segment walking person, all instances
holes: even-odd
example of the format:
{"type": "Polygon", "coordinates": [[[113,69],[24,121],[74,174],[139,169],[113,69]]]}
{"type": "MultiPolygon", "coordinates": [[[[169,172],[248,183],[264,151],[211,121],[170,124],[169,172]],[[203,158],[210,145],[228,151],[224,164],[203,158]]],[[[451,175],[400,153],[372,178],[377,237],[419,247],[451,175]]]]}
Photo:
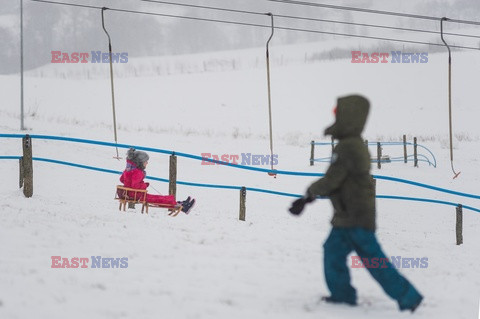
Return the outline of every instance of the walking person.
{"type": "MultiPolygon", "coordinates": [[[[367,99],[358,95],[352,95],[338,99],[335,111],[336,119],[334,124],[325,130],[325,135],[330,135],[339,141],[332,153],[332,161],[324,177],[313,183],[308,189],[305,196],[293,202],[290,212],[295,215],[300,215],[305,205],[315,200],[316,196],[328,196],[335,210],[331,222],[333,227],[324,245],[324,270],[326,282],[331,295],[322,298],[325,302],[357,305],[357,296],[356,289],[351,285],[349,270],[346,263],[347,257],[354,250],[362,260],[372,261],[372,259],[385,260],[386,257],[379,244],[375,235],[376,226],[375,189],[374,182],[370,172],[370,155],[361,136],[368,116],[370,105],[367,99]]],[[[423,298],[413,285],[396,270],[391,263],[387,262],[381,267],[367,267],[368,271],[390,297],[396,300],[400,310],[409,310],[413,312],[420,304],[423,298]]]]}

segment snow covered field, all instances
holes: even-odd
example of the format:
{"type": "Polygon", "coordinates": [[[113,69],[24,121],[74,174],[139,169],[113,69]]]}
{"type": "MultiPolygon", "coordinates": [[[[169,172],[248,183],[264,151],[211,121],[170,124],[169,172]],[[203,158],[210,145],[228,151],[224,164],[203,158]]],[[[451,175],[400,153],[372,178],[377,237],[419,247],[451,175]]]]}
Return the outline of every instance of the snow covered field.
{"type": "MultiPolygon", "coordinates": [[[[34,196],[27,200],[18,188],[18,162],[3,159],[0,210],[0,318],[267,318],[411,318],[411,313],[401,313],[364,269],[352,269],[353,284],[357,287],[361,305],[355,308],[345,306],[315,305],[317,298],[328,293],[323,277],[322,244],[330,230],[331,204],[322,199],[309,206],[300,218],[291,217],[287,211],[292,198],[248,192],[246,222],[238,221],[239,191],[178,186],[178,199],[193,195],[199,201],[191,214],[170,218],[164,211],[152,209],[149,215],[140,214],[139,208],[121,214],[112,198],[119,176],[34,161],[34,196]],[[128,258],[128,267],[115,269],[53,269],[51,256],[128,258]]],[[[380,171],[372,165],[372,174],[402,178],[468,193],[478,194],[480,134],[477,89],[480,78],[480,55],[454,52],[453,76],[454,155],[456,169],[463,173],[452,181],[448,145],[447,54],[431,54],[427,64],[353,64],[346,60],[309,64],[296,63],[272,68],[274,151],[279,157],[278,170],[325,172],[326,164],[309,165],[310,140],[323,141],[322,130],[333,121],[332,109],[338,96],[354,93],[366,95],[372,103],[371,114],[364,137],[370,141],[399,141],[403,133],[432,150],[438,162],[437,168],[399,163],[385,164],[380,171]]],[[[266,77],[264,68],[245,68],[237,71],[117,78],[116,83],[117,119],[120,143],[160,148],[194,154],[269,154],[266,77]]],[[[400,270],[426,298],[413,317],[418,318],[477,318],[479,314],[480,282],[478,255],[480,248],[480,213],[464,210],[464,245],[455,246],[455,207],[426,203],[386,200],[378,200],[378,237],[387,255],[409,258],[428,258],[428,268],[406,268],[400,270]]],[[[25,81],[26,125],[30,134],[46,134],[109,141],[113,139],[109,78],[51,78],[27,77],[25,81]]],[[[207,166],[190,159],[178,158],[178,181],[254,187],[301,194],[315,178],[279,175],[275,180],[266,174],[218,166],[207,166]]],[[[89,145],[33,139],[33,155],[121,171],[125,162],[112,159],[115,149],[89,145]]],[[[19,76],[0,76],[2,91],[0,114],[0,133],[19,133],[19,76]]],[[[377,194],[432,198],[455,202],[480,208],[480,201],[391,182],[377,181],[377,194]]],[[[151,153],[148,175],[168,178],[168,156],[151,153]]],[[[21,144],[19,139],[0,139],[0,155],[21,155],[21,144]]],[[[401,157],[402,149],[384,147],[384,154],[401,157]]],[[[329,147],[317,148],[317,157],[329,156],[329,147]]],[[[155,188],[166,194],[168,185],[152,181],[155,188]]],[[[186,63],[198,58],[185,56],[186,63]]]]}

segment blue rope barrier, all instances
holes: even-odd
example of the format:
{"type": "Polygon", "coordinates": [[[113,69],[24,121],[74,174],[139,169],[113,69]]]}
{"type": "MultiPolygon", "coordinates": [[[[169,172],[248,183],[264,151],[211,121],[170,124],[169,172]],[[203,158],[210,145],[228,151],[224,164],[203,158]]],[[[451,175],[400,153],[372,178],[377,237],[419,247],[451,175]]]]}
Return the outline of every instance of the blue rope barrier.
{"type": "MultiPolygon", "coordinates": [[[[67,141],[71,142],[82,143],[105,146],[115,147],[128,149],[132,147],[138,150],[171,155],[176,155],[182,157],[203,161],[207,161],[213,163],[243,169],[268,173],[287,175],[320,177],[325,175],[322,173],[295,172],[291,171],[275,170],[254,167],[231,163],[212,159],[186,153],[140,146],[135,145],[119,144],[107,142],[97,141],[75,138],[54,136],[38,135],[30,135],[31,138],[51,140],[67,141]]],[[[26,135],[12,134],[0,134],[0,137],[9,138],[22,138],[26,135]]]]}
{"type": "MultiPolygon", "coordinates": [[[[230,163],[208,159],[195,155],[184,153],[165,150],[139,146],[106,142],[88,140],[84,139],[66,137],[39,135],[30,135],[31,138],[57,140],[106,146],[125,148],[135,147],[135,149],[153,152],[180,156],[195,159],[195,160],[208,161],[241,169],[270,173],[299,176],[321,177],[325,175],[324,173],[318,173],[298,172],[277,170],[265,169],[230,163]]],[[[469,198],[480,199],[480,195],[469,194],[438,187],[409,180],[381,175],[373,175],[374,178],[390,181],[402,183],[446,193],[469,198]]],[[[0,134],[0,137],[13,138],[22,138],[26,135],[14,134],[0,134]]]]}
{"type": "MultiPolygon", "coordinates": [[[[101,168],[80,164],[57,160],[37,157],[33,157],[32,160],[37,161],[69,166],[78,168],[85,169],[119,175],[121,175],[122,171],[119,171],[101,168]]],[[[458,203],[436,200],[422,198],[418,198],[384,195],[377,195],[376,198],[414,201],[427,202],[452,206],[458,206],[458,203]]],[[[239,190],[243,187],[238,186],[210,184],[186,182],[182,181],[177,181],[177,184],[189,186],[222,189],[232,189],[239,190]]],[[[249,191],[264,193],[288,197],[294,197],[298,198],[303,196],[303,195],[270,190],[250,187],[245,187],[249,191]]],[[[151,176],[147,176],[146,179],[169,183],[169,179],[155,177],[151,176]]],[[[480,213],[480,209],[469,206],[462,205],[463,208],[480,213]]],[[[0,156],[0,159],[20,159],[20,156],[0,156]]],[[[319,199],[325,199],[328,197],[316,197],[319,199]]]]}
{"type": "MultiPolygon", "coordinates": [[[[447,205],[456,207],[461,204],[457,203],[456,203],[438,200],[429,199],[421,198],[406,197],[402,196],[381,195],[380,195],[376,195],[376,198],[383,199],[405,200],[411,201],[426,202],[447,205]]],[[[480,213],[480,209],[475,208],[470,206],[462,205],[463,208],[474,211],[480,213]]]]}
{"type": "Polygon", "coordinates": [[[376,179],[384,180],[403,183],[423,188],[425,188],[441,192],[459,196],[464,197],[472,198],[476,199],[480,199],[480,196],[478,195],[471,194],[459,192],[447,189],[434,186],[417,182],[393,177],[378,175],[371,175],[376,179]]]}

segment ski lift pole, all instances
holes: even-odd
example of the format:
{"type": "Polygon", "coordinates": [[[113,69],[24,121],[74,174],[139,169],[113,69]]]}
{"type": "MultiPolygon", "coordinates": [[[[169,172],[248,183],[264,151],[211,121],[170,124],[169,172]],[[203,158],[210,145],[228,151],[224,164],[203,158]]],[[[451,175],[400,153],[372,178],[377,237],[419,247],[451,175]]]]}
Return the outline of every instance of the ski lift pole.
{"type": "Polygon", "coordinates": [[[24,121],[24,50],[23,27],[23,0],[20,0],[20,114],[20,128],[21,130],[25,130],[24,121]]]}
{"type": "Polygon", "coordinates": [[[274,172],[273,163],[273,148],[272,125],[272,121],[271,100],[271,96],[270,73],[270,65],[269,50],[269,46],[270,42],[273,37],[274,33],[274,18],[273,14],[269,12],[266,15],[270,16],[271,20],[271,33],[266,44],[266,55],[267,77],[268,98],[269,118],[269,131],[270,141],[271,163],[271,168],[272,172],[270,172],[267,174],[276,178],[276,173],[274,172]]]}
{"type": "Polygon", "coordinates": [[[461,173],[459,172],[457,173],[454,168],[453,163],[453,149],[452,126],[452,105],[451,100],[452,102],[451,95],[451,50],[449,46],[446,42],[443,35],[443,23],[444,21],[448,21],[449,19],[445,17],[443,17],[440,24],[441,30],[441,38],[443,43],[444,43],[448,50],[448,92],[449,114],[449,136],[450,150],[450,154],[451,168],[454,174],[453,180],[454,179],[461,173]]]}
{"type": "MultiPolygon", "coordinates": [[[[113,116],[114,136],[115,144],[118,144],[117,137],[116,115],[115,107],[114,88],[113,72],[112,57],[112,49],[111,40],[110,36],[105,27],[104,20],[104,11],[108,10],[108,8],[104,7],[102,9],[102,26],[108,38],[109,46],[109,56],[110,72],[111,86],[112,104],[113,116]]],[[[116,157],[113,157],[120,161],[121,157],[119,157],[119,155],[118,148],[116,145],[116,157]]]]}

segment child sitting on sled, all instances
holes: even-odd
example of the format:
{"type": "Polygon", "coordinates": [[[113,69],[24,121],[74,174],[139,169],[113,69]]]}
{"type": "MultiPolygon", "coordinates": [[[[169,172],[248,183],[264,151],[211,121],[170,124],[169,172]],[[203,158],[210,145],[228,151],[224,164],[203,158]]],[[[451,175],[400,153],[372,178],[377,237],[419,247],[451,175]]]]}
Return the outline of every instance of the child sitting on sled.
{"type": "MultiPolygon", "coordinates": [[[[149,182],[145,183],[144,179],[146,175],[145,169],[148,163],[149,156],[146,152],[140,151],[130,148],[127,153],[126,168],[120,178],[120,180],[124,185],[124,187],[145,190],[149,186],[149,182]]],[[[195,203],[195,199],[193,199],[189,196],[185,201],[177,201],[173,195],[155,195],[147,193],[145,198],[148,203],[170,205],[174,208],[178,208],[182,205],[182,211],[187,214],[190,212],[195,203]]],[[[145,199],[139,197],[144,196],[138,192],[136,199],[145,199]]],[[[136,196],[133,194],[127,194],[130,196],[136,196]]]]}

